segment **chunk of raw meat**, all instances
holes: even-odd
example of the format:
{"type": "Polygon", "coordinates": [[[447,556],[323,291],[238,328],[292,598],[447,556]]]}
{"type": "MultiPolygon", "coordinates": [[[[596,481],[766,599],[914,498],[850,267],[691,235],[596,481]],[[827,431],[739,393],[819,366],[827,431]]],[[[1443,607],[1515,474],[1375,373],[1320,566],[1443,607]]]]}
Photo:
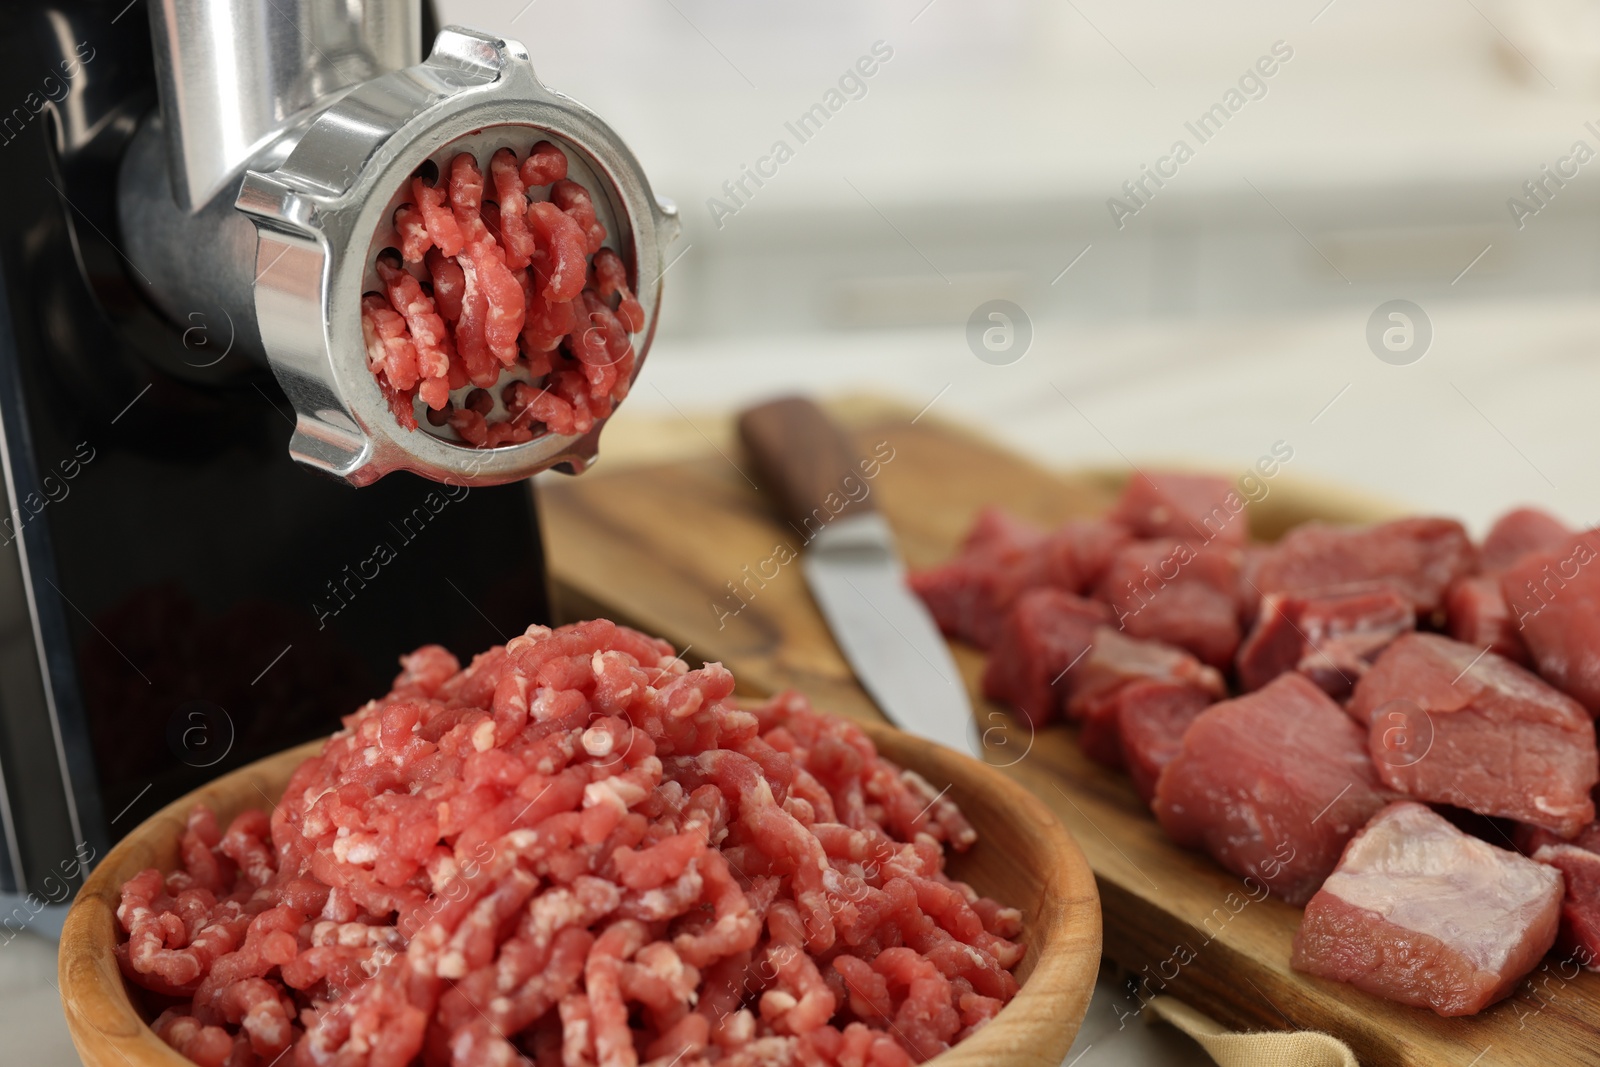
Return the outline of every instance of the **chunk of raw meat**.
{"type": "Polygon", "coordinates": [[[1561,907],[1560,929],[1557,944],[1562,957],[1589,969],[1600,969],[1600,856],[1591,850],[1567,844],[1546,844],[1536,850],[1532,859],[1560,870],[1564,880],[1564,894],[1561,907]]]}
{"type": "Polygon", "coordinates": [[[1110,612],[1101,604],[1055,589],[1035,589],[1022,595],[1009,612],[983,674],[983,693],[991,699],[1008,703],[1037,727],[1056,717],[1064,703],[1065,685],[1058,685],[1066,671],[1088,651],[1096,628],[1110,620],[1110,612]]]}
{"type": "Polygon", "coordinates": [[[1535,508],[1520,508],[1502,515],[1491,529],[1480,551],[1481,574],[1460,580],[1449,590],[1446,601],[1447,628],[1452,637],[1481,649],[1485,647],[1520,664],[1530,665],[1530,659],[1502,587],[1501,573],[1533,553],[1555,549],[1573,537],[1573,530],[1549,514],[1535,508]]]}
{"type": "Polygon", "coordinates": [[[1235,591],[1241,617],[1246,623],[1257,614],[1262,598],[1255,580],[1257,571],[1277,547],[1273,543],[1251,542],[1239,548],[1239,581],[1235,591]]]}
{"type": "Polygon", "coordinates": [[[1343,982],[1400,1003],[1431,1008],[1441,1016],[1470,1015],[1509,994],[1555,942],[1562,896],[1562,878],[1554,869],[1472,837],[1420,803],[1402,802],[1389,805],[1350,843],[1337,867],[1309,903],[1294,941],[1292,966],[1311,975],[1343,982]]]}
{"type": "Polygon", "coordinates": [[[997,507],[984,507],[978,513],[961,546],[960,554],[997,552],[1008,553],[1033,547],[1043,540],[1044,533],[1039,527],[997,507]]]}
{"type": "Polygon", "coordinates": [[[987,650],[994,645],[1010,607],[1024,591],[1039,584],[1033,557],[1013,549],[981,549],[964,553],[934,567],[913,571],[908,577],[908,586],[925,604],[942,632],[987,650]]]}
{"type": "Polygon", "coordinates": [[[1529,664],[1528,655],[1501,589],[1501,579],[1495,575],[1477,575],[1459,580],[1448,592],[1445,606],[1448,632],[1452,638],[1480,649],[1484,648],[1522,665],[1529,664]]]}
{"type": "Polygon", "coordinates": [[[1075,592],[1085,593],[1099,582],[1119,550],[1130,541],[1131,535],[1127,528],[1117,523],[1098,519],[1067,521],[1047,535],[1040,547],[1048,562],[1046,568],[1052,583],[1075,592]]]}
{"type": "Polygon", "coordinates": [[[1125,759],[1117,726],[1117,710],[1126,687],[1115,691],[1111,696],[1090,706],[1082,717],[1078,739],[1080,747],[1091,760],[1114,770],[1124,770],[1125,759]]]}
{"type": "Polygon", "coordinates": [[[1287,670],[1298,670],[1335,698],[1344,698],[1380,652],[1401,634],[1415,629],[1415,614],[1409,601],[1394,589],[1382,585],[1363,591],[1312,596],[1267,595],[1252,631],[1239,648],[1236,674],[1243,690],[1256,690],[1287,670]]]}
{"type": "Polygon", "coordinates": [[[1497,520],[1484,540],[1480,554],[1481,568],[1486,572],[1499,572],[1511,567],[1528,554],[1555,549],[1572,537],[1574,531],[1560,520],[1541,510],[1534,508],[1520,508],[1504,514],[1497,520]]]}
{"type": "Polygon", "coordinates": [[[1028,559],[1031,577],[1038,582],[1073,592],[1085,592],[1097,582],[1117,552],[1132,536],[1125,526],[1105,519],[1084,519],[1070,520],[1048,532],[999,508],[989,507],[981,510],[963,542],[962,554],[995,552],[1028,559]]]}
{"type": "Polygon", "coordinates": [[[1211,693],[1189,686],[1154,680],[1133,682],[1116,689],[1111,697],[1094,705],[1085,719],[1079,741],[1091,758],[1126,768],[1139,795],[1148,804],[1153,798],[1161,770],[1179,753],[1184,735],[1194,720],[1216,700],[1211,693]]]}
{"type": "Polygon", "coordinates": [[[1248,521],[1245,515],[1246,502],[1230,479],[1217,476],[1171,472],[1136,473],[1129,480],[1111,514],[1113,520],[1127,526],[1140,538],[1179,538],[1198,546],[1214,542],[1238,545],[1248,540],[1248,521]]]}
{"type": "Polygon", "coordinates": [[[943,632],[988,650],[994,644],[1010,607],[1025,590],[1046,583],[1047,575],[1040,570],[1040,547],[1045,537],[1041,529],[998,508],[984,508],[979,512],[956,557],[933,567],[911,572],[907,583],[924,602],[943,632]]]}
{"type": "Polygon", "coordinates": [[[943,632],[985,649],[993,647],[1008,611],[1022,593],[1036,587],[1056,588],[1076,593],[1085,591],[1104,570],[1112,555],[1130,537],[1123,527],[1101,520],[1073,520],[1048,533],[997,508],[984,508],[978,515],[957,556],[942,564],[911,573],[909,585],[925,603],[943,632]]]}
{"type": "Polygon", "coordinates": [[[1153,809],[1163,829],[1179,845],[1207,850],[1224,869],[1261,880],[1272,892],[1296,905],[1307,901],[1333,869],[1348,839],[1392,798],[1380,785],[1368,755],[1364,732],[1321,690],[1299,673],[1287,673],[1255,693],[1212,705],[1189,725],[1178,754],[1160,774],[1153,809]]]}
{"type": "Polygon", "coordinates": [[[1419,516],[1367,527],[1343,527],[1314,522],[1293,528],[1254,564],[1253,585],[1257,596],[1275,593],[1304,594],[1324,592],[1359,584],[1383,582],[1408,598],[1420,619],[1430,616],[1442,607],[1444,593],[1456,580],[1476,570],[1476,552],[1461,524],[1451,520],[1419,516]]]}
{"type": "Polygon", "coordinates": [[[1157,640],[1187,649],[1208,664],[1222,669],[1230,665],[1240,640],[1237,597],[1240,557],[1237,549],[1221,544],[1196,548],[1181,539],[1134,541],[1117,551],[1096,588],[1096,597],[1110,605],[1121,628],[1133,637],[1157,640]]]}
{"type": "Polygon", "coordinates": [[[1543,845],[1567,844],[1600,854],[1600,821],[1590,823],[1569,839],[1560,836],[1547,829],[1525,823],[1518,824],[1513,831],[1512,836],[1516,849],[1526,855],[1532,856],[1543,845]]]}
{"type": "Polygon", "coordinates": [[[1600,775],[1593,721],[1582,707],[1528,671],[1499,656],[1439,635],[1416,633],[1401,638],[1388,648],[1357,685],[1347,710],[1368,727],[1370,750],[1380,778],[1389,786],[1419,800],[1451,804],[1480,814],[1513,818],[1571,837],[1596,817],[1590,793],[1600,775]]]}
{"type": "Polygon", "coordinates": [[[1093,632],[1091,648],[1068,672],[1064,680],[1067,696],[1065,711],[1069,719],[1084,719],[1097,704],[1110,698],[1117,689],[1132,682],[1155,681],[1196,689],[1215,699],[1225,695],[1225,686],[1221,674],[1181,649],[1155,642],[1131,638],[1109,625],[1102,625],[1093,632]]]}
{"type": "Polygon", "coordinates": [[[1600,713],[1600,566],[1593,565],[1600,554],[1600,531],[1591,530],[1571,537],[1554,550],[1529,554],[1503,574],[1501,586],[1510,612],[1537,669],[1544,678],[1585,705],[1591,713],[1600,713]]]}

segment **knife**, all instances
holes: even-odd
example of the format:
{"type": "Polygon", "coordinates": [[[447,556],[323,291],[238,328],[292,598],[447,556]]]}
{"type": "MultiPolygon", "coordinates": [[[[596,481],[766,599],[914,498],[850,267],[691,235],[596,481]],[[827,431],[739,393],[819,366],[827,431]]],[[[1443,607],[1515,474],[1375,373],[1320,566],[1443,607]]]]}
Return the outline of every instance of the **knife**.
{"type": "Polygon", "coordinates": [[[842,431],[818,405],[801,397],[786,397],[745,410],[738,420],[739,434],[766,491],[801,542],[801,567],[809,588],[855,676],[889,720],[909,732],[981,759],[969,696],[947,646],[923,603],[909,590],[889,525],[875,506],[873,481],[882,463],[861,459],[842,431]]]}

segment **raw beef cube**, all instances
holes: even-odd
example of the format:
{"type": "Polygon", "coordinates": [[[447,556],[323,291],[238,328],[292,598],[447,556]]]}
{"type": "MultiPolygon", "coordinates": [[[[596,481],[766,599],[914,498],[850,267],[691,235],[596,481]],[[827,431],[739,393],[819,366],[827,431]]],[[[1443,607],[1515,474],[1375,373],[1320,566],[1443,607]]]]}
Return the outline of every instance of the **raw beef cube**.
{"type": "Polygon", "coordinates": [[[979,511],[962,543],[960,554],[1010,553],[1031,548],[1038,545],[1044,538],[1044,531],[1035,525],[998,507],[984,507],[979,511]]]}
{"type": "Polygon", "coordinates": [[[1119,688],[1105,698],[1094,702],[1085,711],[1082,718],[1078,739],[1080,747],[1091,760],[1113,769],[1120,770],[1125,767],[1124,755],[1117,727],[1118,706],[1129,686],[1119,688]]]}
{"type": "Polygon", "coordinates": [[[1344,527],[1312,522],[1293,528],[1255,564],[1252,581],[1258,596],[1275,593],[1308,594],[1377,581],[1388,585],[1407,597],[1421,619],[1441,609],[1445,591],[1458,579],[1476,570],[1476,553],[1461,524],[1451,520],[1424,517],[1404,519],[1367,527],[1344,527]]]}
{"type": "Polygon", "coordinates": [[[1400,802],[1386,807],[1347,847],[1337,867],[1309,903],[1294,941],[1292,966],[1309,974],[1346,983],[1400,1003],[1431,1008],[1441,1016],[1469,1015],[1508,995],[1553,944],[1557,933],[1563,882],[1556,870],[1468,835],[1420,803],[1400,802]]]}
{"type": "Polygon", "coordinates": [[[1040,547],[1047,560],[1044,569],[1051,584],[1084,594],[1098,583],[1116,554],[1132,537],[1125,526],[1105,520],[1070,520],[1046,535],[1040,547]]]}
{"type": "Polygon", "coordinates": [[[1452,638],[1480,649],[1484,648],[1522,665],[1529,664],[1528,655],[1502,592],[1500,578],[1493,575],[1477,575],[1460,580],[1448,591],[1445,607],[1448,631],[1452,638]]]}
{"type": "Polygon", "coordinates": [[[1120,616],[1122,628],[1132,637],[1164,642],[1187,650],[1209,665],[1221,669],[1230,666],[1240,641],[1240,629],[1234,601],[1230,596],[1201,583],[1184,582],[1169,585],[1158,598],[1120,616]]]}
{"type": "Polygon", "coordinates": [[[1528,554],[1555,549],[1572,537],[1574,531],[1564,523],[1545,512],[1534,508],[1521,508],[1509,512],[1499,518],[1492,527],[1481,548],[1480,557],[1481,568],[1486,572],[1499,572],[1511,567],[1528,554]]]}
{"type": "Polygon", "coordinates": [[[1206,849],[1223,867],[1239,875],[1256,877],[1289,903],[1304,904],[1333,869],[1348,839],[1393,797],[1379,783],[1368,756],[1364,732],[1327,695],[1301,674],[1290,672],[1254,693],[1212,705],[1189,725],[1178,754],[1160,774],[1153,809],[1164,830],[1180,846],[1206,849]]]}
{"type": "Polygon", "coordinates": [[[1254,614],[1256,606],[1261,598],[1256,589],[1255,576],[1261,565],[1275,550],[1275,544],[1257,542],[1250,542],[1239,549],[1240,568],[1239,584],[1236,590],[1243,616],[1249,617],[1254,614]]]}
{"type": "Polygon", "coordinates": [[[1582,707],[1531,673],[1504,658],[1436,634],[1415,633],[1400,638],[1385,651],[1357,685],[1347,710],[1369,729],[1370,752],[1383,783],[1419,800],[1452,804],[1479,814],[1513,818],[1571,837],[1596,817],[1589,793],[1600,775],[1593,721],[1582,707]]]}
{"type": "Polygon", "coordinates": [[[1083,719],[1096,703],[1106,700],[1121,686],[1135,682],[1151,680],[1192,688],[1219,699],[1226,691],[1221,674],[1185,651],[1156,642],[1130,638],[1107,624],[1094,630],[1089,651],[1071,669],[1064,680],[1067,688],[1066,714],[1069,719],[1083,719]]]}
{"type": "Polygon", "coordinates": [[[1050,534],[997,508],[985,508],[979,513],[957,556],[942,564],[910,574],[909,586],[924,601],[942,631],[985,649],[992,648],[1010,608],[1025,590],[1049,586],[1079,593],[1088,587],[1092,577],[1104,569],[1104,561],[1128,535],[1113,523],[1091,520],[1069,522],[1050,534]]]}
{"type": "Polygon", "coordinates": [[[1081,593],[1092,587],[1103,573],[1115,552],[1132,538],[1126,526],[1104,519],[1073,519],[1048,532],[999,508],[988,507],[981,510],[963,542],[961,555],[998,555],[1026,560],[1037,583],[1081,593]]]}
{"type": "Polygon", "coordinates": [[[1225,477],[1160,471],[1150,476],[1137,471],[1130,479],[1111,514],[1113,520],[1126,526],[1141,538],[1180,538],[1198,546],[1215,541],[1225,544],[1241,545],[1248,537],[1248,521],[1244,514],[1246,502],[1232,482],[1225,477]]]}
{"type": "Polygon", "coordinates": [[[1023,594],[1009,612],[985,669],[982,685],[985,697],[1010,704],[1037,727],[1053,719],[1063,706],[1066,684],[1057,685],[1065,671],[1087,653],[1096,628],[1109,620],[1109,611],[1101,604],[1056,589],[1037,589],[1023,594]]]}
{"type": "Polygon", "coordinates": [[[1133,637],[1162,641],[1189,650],[1206,663],[1223,669],[1231,663],[1240,639],[1237,597],[1239,566],[1239,551],[1222,544],[1197,548],[1179,539],[1131,542],[1116,553],[1097,588],[1096,597],[1112,606],[1120,626],[1133,637]]]}
{"type": "Polygon", "coordinates": [[[1480,551],[1480,566],[1485,573],[1460,580],[1449,590],[1446,602],[1447,627],[1452,638],[1487,649],[1527,666],[1531,660],[1502,588],[1501,573],[1531,554],[1557,548],[1574,535],[1564,523],[1537,508],[1521,508],[1504,514],[1493,526],[1480,551]]]}
{"type": "Polygon", "coordinates": [[[1038,568],[1038,549],[1045,536],[1040,529],[997,508],[981,509],[956,556],[937,566],[912,572],[907,583],[922,600],[943,632],[985,648],[990,647],[1012,603],[1026,589],[1042,583],[1038,568]]]}
{"type": "Polygon", "coordinates": [[[1568,840],[1547,829],[1525,823],[1518,824],[1513,830],[1512,837],[1516,848],[1525,855],[1532,856],[1543,845],[1570,845],[1600,854],[1600,821],[1590,823],[1568,840]]]}
{"type": "Polygon", "coordinates": [[[1282,673],[1296,669],[1336,699],[1345,697],[1376,656],[1398,636],[1415,628],[1415,614],[1408,599],[1389,587],[1376,586],[1363,591],[1315,596],[1267,595],[1253,629],[1238,651],[1237,668],[1239,683],[1246,691],[1260,688],[1282,673]]]}
{"type": "Polygon", "coordinates": [[[1019,553],[1020,566],[1030,585],[1050,587],[1086,595],[1104,573],[1112,558],[1131,537],[1124,527],[1101,520],[1076,520],[1065,523],[1019,553]]]}
{"type": "Polygon", "coordinates": [[[1502,590],[1510,612],[1537,669],[1544,678],[1585,705],[1591,713],[1600,713],[1600,566],[1593,565],[1600,554],[1600,531],[1587,531],[1568,539],[1554,550],[1528,555],[1502,575],[1502,590]]]}
{"type": "Polygon", "coordinates": [[[912,572],[908,577],[908,586],[924,603],[942,632],[983,649],[992,647],[1008,609],[1022,591],[1031,585],[1030,576],[1016,561],[973,554],[955,558],[940,565],[912,572]]]}
{"type": "MultiPolygon", "coordinates": [[[[1153,799],[1161,770],[1180,752],[1183,738],[1190,725],[1215,699],[1211,693],[1188,686],[1158,681],[1140,681],[1123,686],[1109,703],[1115,714],[1117,749],[1138,793],[1147,804],[1153,799]]],[[[1092,716],[1086,723],[1082,735],[1087,735],[1092,716]]]]}
{"type": "Polygon", "coordinates": [[[1197,546],[1176,537],[1129,541],[1119,546],[1109,557],[1097,587],[1101,599],[1127,602],[1129,610],[1137,610],[1140,603],[1154,600],[1165,587],[1193,582],[1229,595],[1236,595],[1244,550],[1227,545],[1197,546]]]}
{"type": "Polygon", "coordinates": [[[1546,844],[1534,852],[1533,859],[1558,869],[1564,877],[1565,890],[1561,908],[1560,930],[1557,943],[1562,957],[1590,969],[1600,969],[1600,855],[1586,849],[1566,844],[1546,844]]]}
{"type": "Polygon", "coordinates": [[[1520,508],[1502,515],[1491,529],[1479,553],[1483,574],[1459,580],[1449,591],[1446,603],[1449,634],[1458,640],[1494,652],[1525,666],[1532,662],[1502,587],[1501,573],[1532,554],[1555,549],[1572,538],[1574,531],[1548,513],[1532,508],[1520,508]]]}

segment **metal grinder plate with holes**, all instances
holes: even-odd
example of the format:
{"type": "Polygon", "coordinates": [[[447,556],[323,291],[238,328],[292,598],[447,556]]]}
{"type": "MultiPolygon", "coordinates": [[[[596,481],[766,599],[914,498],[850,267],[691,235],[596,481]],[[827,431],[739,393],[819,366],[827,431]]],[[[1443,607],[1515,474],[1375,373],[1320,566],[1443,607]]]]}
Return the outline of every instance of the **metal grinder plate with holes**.
{"type": "Polygon", "coordinates": [[[678,234],[676,208],[654,197],[641,167],[619,137],[585,107],[539,83],[525,47],[515,41],[453,27],[441,32],[429,57],[422,64],[362,82],[318,115],[276,170],[246,172],[235,205],[257,224],[255,303],[262,343],[279,381],[299,415],[289,450],[296,459],[360,486],[398,469],[457,484],[488,485],[512,481],[549,467],[580,473],[596,456],[602,421],[581,437],[548,433],[528,443],[481,450],[457,443],[452,432],[421,419],[415,432],[399,426],[367,364],[359,313],[362,294],[379,289],[374,260],[383,249],[399,245],[392,218],[418,168],[430,160],[444,173],[455,154],[470,150],[486,173],[493,151],[507,145],[523,157],[538,139],[552,140],[568,155],[570,175],[589,189],[608,235],[606,245],[619,253],[645,313],[645,325],[634,337],[636,376],[651,343],[659,309],[664,249],[678,234]]]}

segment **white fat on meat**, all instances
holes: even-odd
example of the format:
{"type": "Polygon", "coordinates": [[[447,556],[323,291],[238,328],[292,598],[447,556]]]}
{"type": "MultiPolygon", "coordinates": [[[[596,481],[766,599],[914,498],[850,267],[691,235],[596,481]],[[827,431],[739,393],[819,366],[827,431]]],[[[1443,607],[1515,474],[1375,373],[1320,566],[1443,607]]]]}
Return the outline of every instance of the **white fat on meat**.
{"type": "Polygon", "coordinates": [[[1500,971],[1523,940],[1527,915],[1562,895],[1562,875],[1552,868],[1471,837],[1422,804],[1399,803],[1380,814],[1348,848],[1338,869],[1323,883],[1323,891],[1380,916],[1393,925],[1438,939],[1484,971],[1500,971]]]}

